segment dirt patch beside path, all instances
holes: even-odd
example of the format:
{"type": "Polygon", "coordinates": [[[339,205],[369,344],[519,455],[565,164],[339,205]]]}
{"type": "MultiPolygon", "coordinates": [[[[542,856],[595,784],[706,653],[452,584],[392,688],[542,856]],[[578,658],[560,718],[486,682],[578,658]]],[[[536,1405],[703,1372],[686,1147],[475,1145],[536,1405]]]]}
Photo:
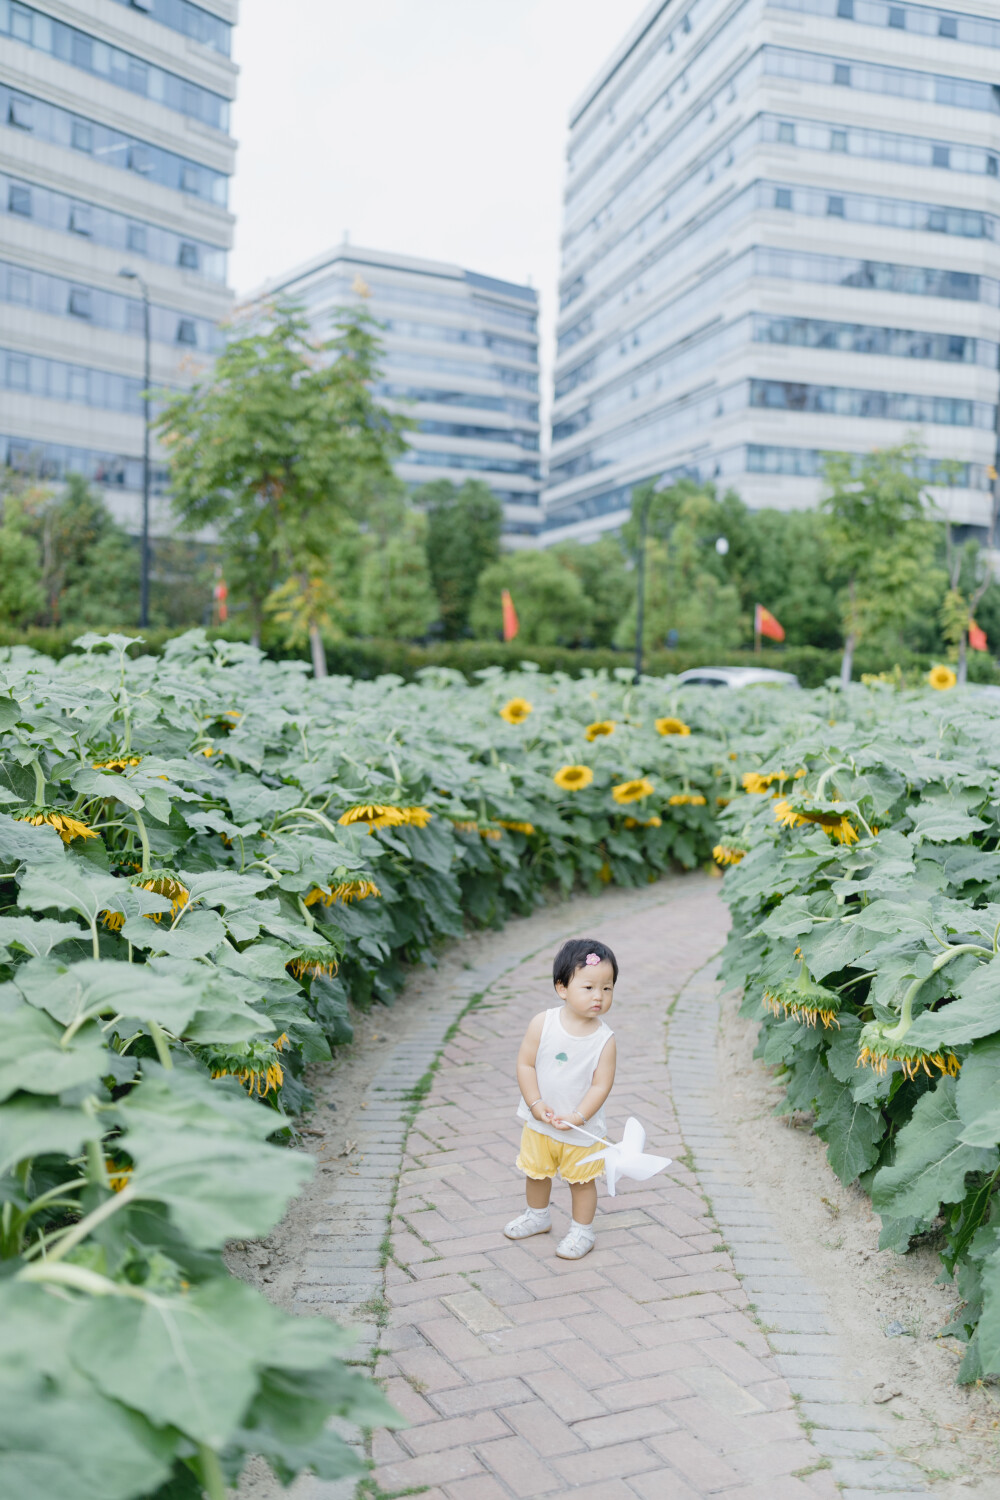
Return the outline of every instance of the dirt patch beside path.
{"type": "Polygon", "coordinates": [[[938,1338],[957,1302],[953,1286],[935,1284],[942,1268],[934,1247],[921,1245],[905,1256],[877,1249],[881,1220],[858,1185],[844,1189],[825,1161],[825,1147],[801,1116],[776,1117],[784,1095],[783,1085],[753,1054],[758,1027],[738,1016],[739,996],[723,995],[718,1052],[720,1110],[731,1131],[742,1166],[763,1208],[773,1215],[804,1273],[825,1290],[848,1356],[847,1367],[864,1399],[877,1401],[899,1421],[902,1451],[926,1471],[940,1496],[1000,1496],[1000,1391],[956,1386],[954,1380],[965,1347],[955,1340],[938,1338]]]}

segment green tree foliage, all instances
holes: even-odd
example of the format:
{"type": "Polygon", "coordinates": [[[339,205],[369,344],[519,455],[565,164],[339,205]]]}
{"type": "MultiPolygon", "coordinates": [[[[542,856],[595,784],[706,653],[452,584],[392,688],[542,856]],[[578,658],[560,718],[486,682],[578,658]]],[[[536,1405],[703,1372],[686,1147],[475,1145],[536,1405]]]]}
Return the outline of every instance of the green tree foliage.
{"type": "Polygon", "coordinates": [[[551,552],[543,550],[526,550],[509,553],[483,570],[471,609],[470,620],[475,635],[481,639],[496,639],[502,630],[501,594],[504,588],[509,589],[518,615],[519,627],[518,641],[528,645],[554,645],[578,640],[588,626],[588,602],[581,579],[551,552]]]}
{"type": "Polygon", "coordinates": [[[332,563],[341,537],[363,513],[374,492],[392,477],[392,460],[403,451],[403,420],[393,416],[370,395],[380,350],[371,316],[360,307],[339,310],[332,339],[317,343],[311,339],[307,321],[296,308],[276,307],[241,336],[230,340],[207,379],[168,401],[159,424],[169,458],[174,505],[185,529],[215,528],[220,538],[224,563],[233,587],[247,597],[258,631],[266,608],[293,639],[309,637],[316,675],[326,674],[321,629],[335,630],[339,601],[332,583],[332,563]]]}
{"type": "Polygon", "coordinates": [[[427,521],[422,513],[409,511],[400,516],[397,528],[388,536],[371,535],[368,539],[360,569],[357,620],[361,633],[397,639],[411,639],[425,635],[438,616],[438,601],[432,585],[426,550],[427,521]]]}
{"type": "Polygon", "coordinates": [[[901,638],[906,625],[922,612],[937,611],[947,580],[934,561],[942,540],[940,524],[929,520],[922,484],[914,472],[917,449],[911,443],[897,448],[873,451],[859,460],[847,454],[828,454],[824,472],[831,493],[822,502],[827,519],[826,544],[831,564],[846,580],[841,596],[844,644],[841,678],[843,685],[850,681],[854,650],[859,639],[901,638]]]}
{"type": "Polygon", "coordinates": [[[587,616],[581,631],[579,645],[603,647],[612,645],[616,628],[634,593],[634,575],[629,569],[622,547],[617,537],[604,537],[590,543],[568,542],[552,548],[550,554],[579,579],[587,604],[587,616]]]}
{"type": "Polygon", "coordinates": [[[427,557],[445,636],[455,640],[468,632],[473,599],[483,570],[499,559],[503,520],[503,505],[482,480],[467,480],[459,489],[446,479],[425,484],[414,492],[414,502],[425,510],[428,522],[427,539],[427,557]]]}
{"type": "MultiPolygon", "coordinates": [[[[625,543],[637,557],[641,507],[649,505],[643,645],[646,649],[663,644],[670,631],[676,631],[679,646],[710,644],[723,651],[739,644],[742,632],[740,590],[728,576],[725,561],[714,548],[737,498],[728,496],[721,505],[712,488],[684,478],[660,493],[646,486],[634,493],[632,516],[624,529],[625,543]]],[[[616,630],[616,642],[622,646],[633,645],[636,637],[636,606],[634,598],[616,630]]]]}
{"type": "Polygon", "coordinates": [[[0,517],[0,621],[20,627],[30,622],[41,610],[45,598],[42,582],[41,554],[37,540],[31,534],[21,498],[9,490],[2,498],[2,513],[0,517]]]}
{"type": "Polygon", "coordinates": [[[835,650],[841,643],[841,613],[837,594],[842,583],[832,571],[825,547],[825,517],[814,511],[781,512],[770,508],[748,515],[746,523],[738,533],[726,532],[732,547],[726,560],[736,577],[744,615],[750,621],[755,604],[762,603],[781,621],[789,645],[809,644],[835,650]]]}

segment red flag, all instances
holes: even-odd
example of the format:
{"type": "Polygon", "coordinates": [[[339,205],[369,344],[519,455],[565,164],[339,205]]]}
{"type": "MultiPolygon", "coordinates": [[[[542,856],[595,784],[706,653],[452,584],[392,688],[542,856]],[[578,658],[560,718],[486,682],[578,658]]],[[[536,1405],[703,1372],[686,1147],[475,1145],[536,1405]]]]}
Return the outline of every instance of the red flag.
{"type": "Polygon", "coordinates": [[[988,651],[988,645],[986,633],[976,624],[974,620],[970,619],[968,629],[968,640],[970,648],[975,651],[988,651]]]}
{"type": "Polygon", "coordinates": [[[754,631],[757,636],[765,636],[779,642],[785,640],[785,631],[777,619],[768,610],[758,603],[755,607],[754,631]]]}
{"type": "Polygon", "coordinates": [[[228,588],[222,575],[217,575],[218,580],[213,589],[213,596],[215,600],[219,623],[226,623],[228,616],[227,600],[228,596],[228,588]]]}
{"type": "Polygon", "coordinates": [[[503,638],[505,642],[511,642],[519,632],[519,621],[509,590],[503,588],[501,597],[503,624],[503,638]]]}

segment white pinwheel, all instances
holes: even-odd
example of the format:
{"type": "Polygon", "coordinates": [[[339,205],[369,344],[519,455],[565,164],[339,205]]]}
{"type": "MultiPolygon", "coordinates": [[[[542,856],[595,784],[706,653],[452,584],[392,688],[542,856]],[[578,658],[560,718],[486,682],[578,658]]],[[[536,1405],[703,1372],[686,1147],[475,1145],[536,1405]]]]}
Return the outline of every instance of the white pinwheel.
{"type": "MultiPolygon", "coordinates": [[[[602,1145],[602,1149],[581,1160],[580,1165],[602,1159],[605,1165],[608,1195],[612,1197],[616,1196],[616,1183],[619,1178],[625,1177],[644,1182],[671,1164],[671,1159],[644,1152],[646,1133],[641,1123],[634,1117],[629,1117],[626,1121],[621,1142],[609,1142],[584,1130],[580,1132],[602,1145]]],[[[572,1128],[581,1130],[577,1125],[572,1128]]]]}

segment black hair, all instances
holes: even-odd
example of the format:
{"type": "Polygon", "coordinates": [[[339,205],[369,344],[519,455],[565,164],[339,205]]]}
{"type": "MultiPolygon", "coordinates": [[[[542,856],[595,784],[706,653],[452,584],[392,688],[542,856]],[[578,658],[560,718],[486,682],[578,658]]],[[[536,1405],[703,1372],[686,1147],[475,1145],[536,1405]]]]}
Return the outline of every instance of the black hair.
{"type": "Polygon", "coordinates": [[[553,985],[567,985],[579,969],[585,966],[588,954],[596,954],[599,960],[610,962],[612,968],[614,982],[618,977],[618,965],[615,955],[607,945],[595,939],[570,939],[563,943],[555,957],[553,965],[553,985]]]}

